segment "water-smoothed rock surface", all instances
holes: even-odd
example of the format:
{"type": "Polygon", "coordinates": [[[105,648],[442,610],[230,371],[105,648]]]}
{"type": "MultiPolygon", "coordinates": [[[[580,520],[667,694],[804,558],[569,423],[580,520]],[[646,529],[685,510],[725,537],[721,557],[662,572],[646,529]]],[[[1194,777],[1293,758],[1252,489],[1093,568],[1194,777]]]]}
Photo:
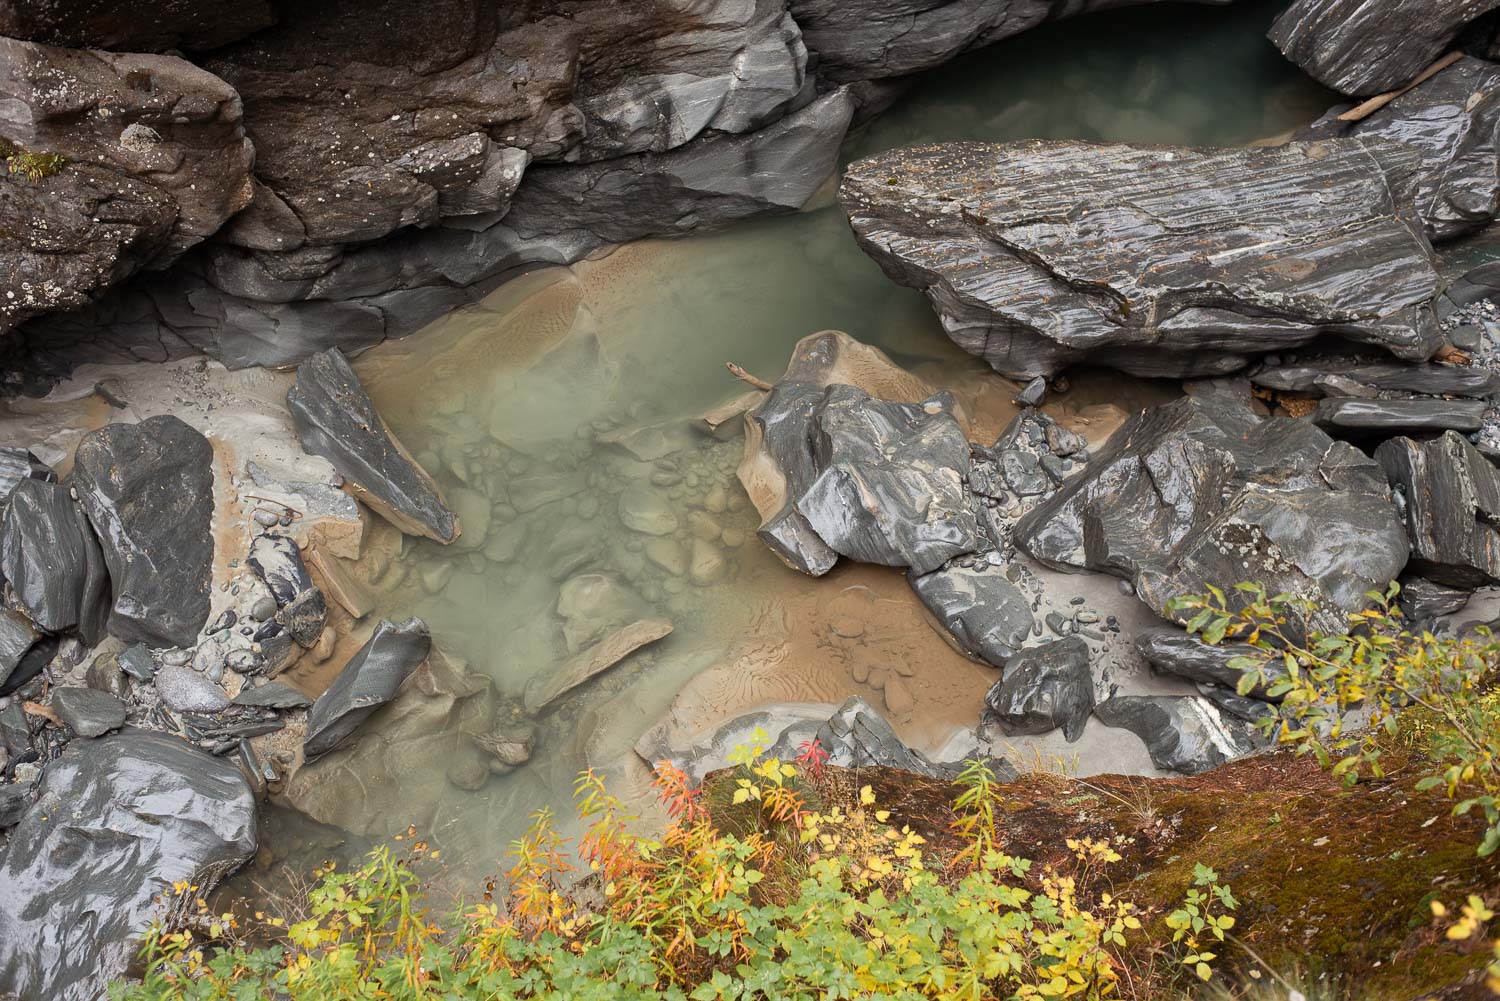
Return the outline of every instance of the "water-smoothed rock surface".
{"type": "Polygon", "coordinates": [[[964,651],[997,667],[1003,667],[1031,635],[1034,619],[1029,599],[1005,574],[1003,568],[984,561],[972,567],[954,565],[923,575],[913,577],[911,583],[919,598],[947,632],[964,651]]]}
{"type": "MultiPolygon", "coordinates": [[[[1280,661],[1247,644],[1230,642],[1211,645],[1173,625],[1163,624],[1136,629],[1135,644],[1142,656],[1155,670],[1199,683],[1212,685],[1235,691],[1244,672],[1240,668],[1231,666],[1231,662],[1247,659],[1257,664],[1270,680],[1285,674],[1280,661]]],[[[1250,694],[1265,700],[1267,684],[1258,687],[1250,694]]]]}
{"type": "Polygon", "coordinates": [[[1016,529],[1016,544],[1046,565],[1063,570],[1104,572],[1130,580],[1141,600],[1166,617],[1170,598],[1250,579],[1313,601],[1311,628],[1342,632],[1348,612],[1364,607],[1366,591],[1384,586],[1405,567],[1409,547],[1381,467],[1350,444],[1334,440],[1307,420],[1257,417],[1249,411],[1204,398],[1187,397],[1140,412],[1119,429],[1084,472],[1067,481],[1054,496],[1022,518],[1016,529]]]}
{"type": "Polygon", "coordinates": [[[1025,649],[1008,660],[1002,678],[986,694],[985,705],[1008,735],[1035,735],[1061,728],[1069,743],[1079,739],[1096,701],[1088,645],[1078,636],[1071,637],[1025,649]]]}
{"type": "Polygon", "coordinates": [[[1255,750],[1255,733],[1248,723],[1232,716],[1227,717],[1207,697],[1190,696],[1115,696],[1094,706],[1094,715],[1108,726],[1127,729],[1145,742],[1153,762],[1160,768],[1192,775],[1206,771],[1255,750]]]}
{"type": "Polygon", "coordinates": [[[67,489],[55,483],[27,478],[17,484],[3,510],[3,522],[0,526],[0,572],[15,596],[15,600],[37,626],[51,632],[60,632],[87,624],[85,632],[93,643],[98,641],[97,628],[109,606],[108,580],[99,543],[86,519],[70,499],[67,489]]]}
{"type": "MultiPolygon", "coordinates": [[[[152,919],[163,915],[157,899],[179,881],[195,886],[200,897],[250,857],[258,846],[254,797],[241,772],[228,761],[209,756],[176,737],[154,732],[131,731],[90,740],[76,740],[45,769],[39,796],[0,850],[0,993],[27,1001],[92,1001],[135,960],[138,939],[152,919]]],[[[177,905],[190,910],[192,895],[177,905]]]]}
{"type": "Polygon", "coordinates": [[[354,732],[364,720],[395,697],[402,684],[427,658],[431,650],[431,636],[426,624],[421,619],[413,618],[399,625],[382,619],[371,637],[344,667],[332,684],[317,700],[309,713],[304,753],[308,761],[331,751],[354,732]]]}
{"type": "Polygon", "coordinates": [[[1460,434],[1449,431],[1437,439],[1422,441],[1399,437],[1381,444],[1374,452],[1404,503],[1403,511],[1412,546],[1411,571],[1432,581],[1453,587],[1470,588],[1500,582],[1500,533],[1495,526],[1500,520],[1500,471],[1460,434]]]}
{"type": "Polygon", "coordinates": [[[298,367],[296,384],[287,393],[287,405],[305,451],[327,458],[354,488],[358,498],[405,533],[424,536],[442,543],[452,543],[463,530],[457,516],[450,510],[433,478],[415,461],[389,430],[341,351],[335,348],[317,354],[298,367]]]}
{"type": "Polygon", "coordinates": [[[1233,371],[1254,355],[1331,333],[1381,347],[1407,360],[1424,361],[1442,345],[1431,305],[1440,284],[1430,248],[1411,200],[1422,159],[1418,150],[1377,141],[1333,140],[1262,148],[1220,150],[1038,141],[999,144],[955,143],[909,147],[858,161],[847,172],[839,195],[858,241],[894,281],[925,291],[952,340],[1008,376],[1031,379],[1086,360],[1149,376],[1190,376],[1233,371]]]}
{"type": "Polygon", "coordinates": [[[214,542],[211,532],[214,472],[212,447],[202,434],[175,416],[159,415],[134,424],[111,424],[85,435],[76,449],[73,469],[68,481],[100,541],[112,588],[113,602],[106,626],[110,633],[127,642],[143,642],[153,646],[192,646],[208,615],[214,542]]]}
{"type": "Polygon", "coordinates": [[[1405,143],[1423,152],[1423,162],[1417,174],[1413,196],[1429,236],[1435,240],[1450,239],[1486,226],[1500,211],[1500,141],[1500,67],[1483,59],[1465,57],[1356,123],[1337,120],[1345,106],[1334,107],[1323,119],[1298,134],[1298,140],[1348,136],[1405,143]]]}
{"type": "Polygon", "coordinates": [[[1500,6],[1500,0],[1294,0],[1271,27],[1270,38],[1289,59],[1325,86],[1349,95],[1372,95],[1405,86],[1443,54],[1468,24],[1500,6]]]}

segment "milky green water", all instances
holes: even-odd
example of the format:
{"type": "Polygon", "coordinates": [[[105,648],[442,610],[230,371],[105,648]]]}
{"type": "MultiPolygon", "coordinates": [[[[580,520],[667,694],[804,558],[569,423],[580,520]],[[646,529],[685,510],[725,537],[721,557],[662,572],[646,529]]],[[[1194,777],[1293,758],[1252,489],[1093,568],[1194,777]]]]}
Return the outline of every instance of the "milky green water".
{"type": "MultiPolygon", "coordinates": [[[[635,243],[605,259],[531,275],[411,339],[372,350],[357,365],[386,418],[439,481],[466,523],[465,538],[454,548],[410,540],[380,599],[383,615],[425,617],[439,646],[466,671],[489,680],[503,721],[534,678],[548,676],[620,622],[654,616],[672,621],[672,635],[632,656],[535,720],[534,757],[514,771],[487,773],[454,718],[432,733],[384,721],[328,774],[319,816],[359,835],[346,848],[414,824],[446,848],[458,884],[488,870],[538,805],[566,808],[574,775],[584,766],[601,769],[644,811],[647,775],[633,745],[676,704],[668,739],[772,700],[833,703],[857,693],[885,712],[908,742],[931,752],[977,718],[983,693],[998,675],[953,653],[922,618],[898,573],[847,566],[818,581],[788,571],[754,540],[755,516],[733,476],[743,446],[702,434],[699,414],[748,388],[725,372],[726,360],[774,380],[798,338],[829,327],[847,331],[933,382],[957,390],[991,439],[1009,415],[1012,387],[948,343],[920,294],[894,286],[859,252],[838,210],[831,208],[675,240],[635,243]]],[[[923,140],[1058,138],[1228,145],[1278,137],[1318,116],[1331,98],[1287,65],[1263,36],[1281,0],[1225,8],[1164,5],[1055,24],[972,54],[929,76],[849,146],[851,157],[923,140]]],[[[1094,725],[1079,746],[1042,738],[1020,749],[1085,772],[1151,768],[1135,738],[1094,725]]],[[[1102,432],[1123,414],[1177,390],[1085,372],[1063,408],[1102,432]]],[[[273,825],[269,857],[299,863],[298,844],[328,851],[339,838],[298,829],[278,839],[273,825]]],[[[1114,585],[1075,579],[1076,592],[1104,601],[1114,585]]],[[[1133,682],[1123,653],[1117,680],[1133,682]]]]}

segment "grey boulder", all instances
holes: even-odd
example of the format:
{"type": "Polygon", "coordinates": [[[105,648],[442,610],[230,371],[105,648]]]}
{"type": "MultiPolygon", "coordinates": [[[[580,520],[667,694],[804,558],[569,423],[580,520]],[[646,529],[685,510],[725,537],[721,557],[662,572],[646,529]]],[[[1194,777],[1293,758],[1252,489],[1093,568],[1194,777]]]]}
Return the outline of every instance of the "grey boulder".
{"type": "MultiPolygon", "coordinates": [[[[1135,644],[1142,657],[1157,671],[1200,683],[1236,690],[1245,671],[1229,666],[1232,660],[1247,658],[1259,664],[1270,680],[1284,675],[1280,659],[1246,644],[1229,642],[1211,645],[1173,625],[1163,624],[1143,627],[1135,631],[1135,644]]],[[[1251,694],[1258,698],[1268,698],[1264,692],[1269,685],[1258,686],[1251,694]]]]}
{"type": "Polygon", "coordinates": [[[1269,36],[1286,57],[1323,85],[1348,95],[1372,95],[1405,86],[1444,53],[1467,25],[1500,5],[1498,0],[1294,0],[1273,24],[1269,36]]]}
{"type": "Polygon", "coordinates": [[[12,609],[0,609],[0,686],[5,685],[11,675],[36,643],[40,635],[26,616],[12,609]]]}
{"type": "Polygon", "coordinates": [[[1344,107],[1335,107],[1322,119],[1297,135],[1299,139],[1351,136],[1399,141],[1423,152],[1414,192],[1415,205],[1432,240],[1449,239],[1477,229],[1493,221],[1500,209],[1500,184],[1497,133],[1500,128],[1500,68],[1482,59],[1466,57],[1356,123],[1337,120],[1344,107]]]}
{"type": "MultiPolygon", "coordinates": [[[[882,766],[940,778],[953,778],[965,767],[965,761],[934,761],[903,743],[883,716],[857,695],[845,701],[817,731],[816,738],[829,756],[828,763],[847,768],[882,766]]],[[[1015,778],[1015,770],[1002,759],[991,759],[990,763],[1002,781],[1015,778]]]]}
{"type": "Polygon", "coordinates": [[[142,642],[152,646],[192,646],[208,615],[214,543],[212,533],[214,461],[212,448],[204,436],[175,416],[160,415],[133,425],[111,424],[85,435],[78,445],[69,482],[101,543],[114,595],[107,626],[110,633],[127,642],[142,642]]]}
{"type": "Polygon", "coordinates": [[[1211,700],[1200,696],[1115,696],[1094,706],[1094,714],[1107,726],[1126,729],[1134,733],[1145,742],[1152,761],[1157,767],[1190,775],[1202,773],[1254,750],[1253,731],[1245,721],[1233,717],[1227,718],[1211,700]]]}
{"type": "Polygon", "coordinates": [[[997,667],[1004,667],[1031,634],[1034,618],[1027,597],[1007,579],[1002,569],[985,561],[968,568],[956,565],[911,578],[911,585],[923,603],[962,650],[997,667]]]}
{"type": "Polygon", "coordinates": [[[99,544],[91,528],[70,499],[66,487],[39,479],[23,479],[12,492],[0,526],[0,571],[13,590],[19,607],[42,629],[55,633],[79,626],[87,609],[93,625],[97,625],[100,609],[108,606],[108,583],[99,544]]]}
{"type": "Polygon", "coordinates": [[[1404,567],[1410,549],[1381,467],[1351,445],[1334,440],[1309,422],[1287,418],[1260,419],[1248,411],[1195,396],[1143,410],[1124,424],[1086,468],[1018,522],[1014,538],[1023,550],[1055,570],[1105,572],[1130,581],[1143,601],[1164,618],[1171,598],[1254,579],[1274,593],[1285,591],[1310,600],[1314,607],[1306,626],[1318,631],[1343,632],[1348,613],[1364,607],[1366,591],[1385,587],[1404,567]]]}
{"type": "Polygon", "coordinates": [[[137,939],[160,912],[157,896],[171,893],[173,882],[187,882],[203,896],[253,854],[257,845],[255,799],[245,779],[235,766],[204,754],[175,737],[153,732],[130,731],[93,740],[75,741],[44,772],[39,796],[0,851],[0,992],[27,1000],[92,1001],[136,959],[137,939]]]}
{"type": "Polygon", "coordinates": [[[462,530],[457,516],[449,508],[436,484],[391,433],[341,351],[335,348],[314,355],[298,367],[296,383],[287,393],[287,404],[305,451],[325,457],[355,487],[358,498],[405,533],[424,536],[444,544],[453,542],[462,530]]]}
{"type": "Polygon", "coordinates": [[[1487,404],[1481,400],[1411,399],[1367,399],[1343,398],[1320,400],[1312,419],[1322,427],[1352,432],[1379,433],[1406,433],[1449,430],[1476,431],[1482,426],[1487,404]]]}
{"type": "Polygon", "coordinates": [[[413,618],[399,625],[382,619],[371,637],[342,669],[332,684],[315,702],[309,714],[304,750],[306,759],[311,760],[332,750],[348,737],[373,713],[395,697],[402,684],[430,654],[432,637],[422,619],[413,618]]]}
{"type": "Polygon", "coordinates": [[[1404,503],[1404,518],[1412,549],[1410,571],[1437,583],[1460,588],[1472,588],[1500,581],[1500,476],[1500,472],[1462,436],[1450,430],[1435,440],[1421,441],[1399,437],[1381,444],[1374,453],[1404,503]]]}
{"type": "Polygon", "coordinates": [[[1013,736],[1043,734],[1061,727],[1068,742],[1079,740],[1096,701],[1088,645],[1081,637],[1071,636],[1061,640],[1024,649],[1006,663],[1003,678],[991,687],[985,698],[987,708],[1006,733],[1013,736]]]}
{"type": "Polygon", "coordinates": [[[1430,358],[1442,344],[1431,306],[1441,281],[1411,198],[1422,160],[1417,150],[1388,143],[1348,139],[1244,149],[1169,148],[1072,142],[952,143],[903,148],[858,161],[847,170],[839,196],[861,248],[897,283],[924,291],[951,339],[1010,378],[1029,379],[1087,360],[1145,376],[1219,375],[1243,367],[1249,356],[1305,343],[1324,333],[1378,346],[1413,362],[1430,358]]]}
{"type": "Polygon", "coordinates": [[[1472,595],[1471,589],[1451,587],[1418,576],[1407,576],[1400,579],[1401,589],[1396,600],[1403,615],[1412,622],[1427,621],[1462,610],[1468,603],[1472,595]]]}
{"type": "Polygon", "coordinates": [[[319,638],[327,618],[327,604],[322,592],[314,583],[295,541],[286,537],[262,533],[252,542],[247,564],[266,584],[277,605],[276,622],[302,647],[311,647],[319,638]]]}
{"type": "Polygon", "coordinates": [[[125,704],[114,695],[94,688],[66,686],[53,689],[51,707],[63,721],[77,736],[88,738],[97,737],[124,724],[127,713],[125,704]]]}

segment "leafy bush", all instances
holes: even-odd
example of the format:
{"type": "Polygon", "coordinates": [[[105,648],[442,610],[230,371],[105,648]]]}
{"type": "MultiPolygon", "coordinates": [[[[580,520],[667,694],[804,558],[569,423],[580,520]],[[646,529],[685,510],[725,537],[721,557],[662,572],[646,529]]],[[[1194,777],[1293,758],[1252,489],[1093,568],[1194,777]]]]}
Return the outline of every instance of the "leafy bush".
{"type": "Polygon", "coordinates": [[[1268,732],[1279,730],[1279,739],[1314,754],[1350,785],[1365,771],[1381,776],[1381,740],[1399,734],[1399,710],[1418,710],[1407,717],[1429,725],[1425,738],[1435,769],[1418,784],[1419,789],[1444,787],[1459,816],[1479,808],[1488,825],[1478,850],[1482,857],[1500,849],[1500,695],[1495,688],[1500,645],[1482,625],[1467,637],[1409,632],[1394,604],[1400,586],[1393,582],[1385,592],[1370,592],[1371,608],[1351,615],[1349,633],[1341,635],[1312,634],[1300,642],[1294,623],[1310,619],[1311,603],[1288,594],[1268,596],[1262,584],[1242,583],[1232,588],[1233,599],[1214,586],[1206,594],[1172,599],[1169,611],[1193,613],[1185,626],[1211,644],[1233,638],[1249,644],[1258,654],[1229,661],[1243,672],[1237,685],[1242,695],[1258,688],[1282,700],[1278,714],[1261,722],[1268,732]],[[1363,725],[1351,732],[1345,722],[1352,709],[1363,725]]]}
{"type": "MultiPolygon", "coordinates": [[[[631,834],[623,807],[590,771],[577,781],[577,810],[585,829],[574,850],[545,810],[508,853],[507,886],[437,922],[422,906],[414,863],[433,854],[419,841],[401,858],[382,847],[353,872],[323,872],[302,913],[288,920],[259,914],[247,932],[230,913],[210,918],[205,933],[155,927],[145,940],[143,981],[111,988],[115,1001],[201,1001],[288,996],[307,1001],[353,998],[426,999],[791,999],[881,997],[909,999],[1107,998],[1128,985],[1138,997],[1155,974],[1131,969],[1132,955],[1155,950],[1137,907],[1102,890],[1119,855],[1105,841],[1068,840],[1069,862],[1054,870],[1004,853],[994,824],[998,789],[987,767],[971,764],[958,785],[956,849],[933,853],[923,837],[878,807],[870,785],[855,788],[852,773],[825,767],[816,749],[803,748],[804,768],[763,756],[760,735],[738,757],[730,803],[712,812],[682,771],[659,765],[657,789],[674,820],[658,839],[631,834]]],[[[1208,874],[1172,922],[1182,946],[1162,944],[1204,977],[1211,958],[1197,942],[1206,929],[1221,938],[1234,899],[1208,874]]]]}
{"type": "Polygon", "coordinates": [[[10,174],[24,176],[28,181],[35,182],[58,173],[66,164],[66,159],[59,154],[25,151],[11,147],[6,153],[4,157],[7,168],[10,174]]]}

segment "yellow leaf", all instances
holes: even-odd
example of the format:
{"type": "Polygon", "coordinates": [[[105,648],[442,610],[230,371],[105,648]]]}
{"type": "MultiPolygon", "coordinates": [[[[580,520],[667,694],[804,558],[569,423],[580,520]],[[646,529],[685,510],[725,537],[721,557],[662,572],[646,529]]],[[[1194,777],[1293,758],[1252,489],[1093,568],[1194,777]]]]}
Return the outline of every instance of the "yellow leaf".
{"type": "Polygon", "coordinates": [[[871,785],[864,785],[860,791],[860,801],[862,805],[872,805],[876,801],[871,785]]]}

